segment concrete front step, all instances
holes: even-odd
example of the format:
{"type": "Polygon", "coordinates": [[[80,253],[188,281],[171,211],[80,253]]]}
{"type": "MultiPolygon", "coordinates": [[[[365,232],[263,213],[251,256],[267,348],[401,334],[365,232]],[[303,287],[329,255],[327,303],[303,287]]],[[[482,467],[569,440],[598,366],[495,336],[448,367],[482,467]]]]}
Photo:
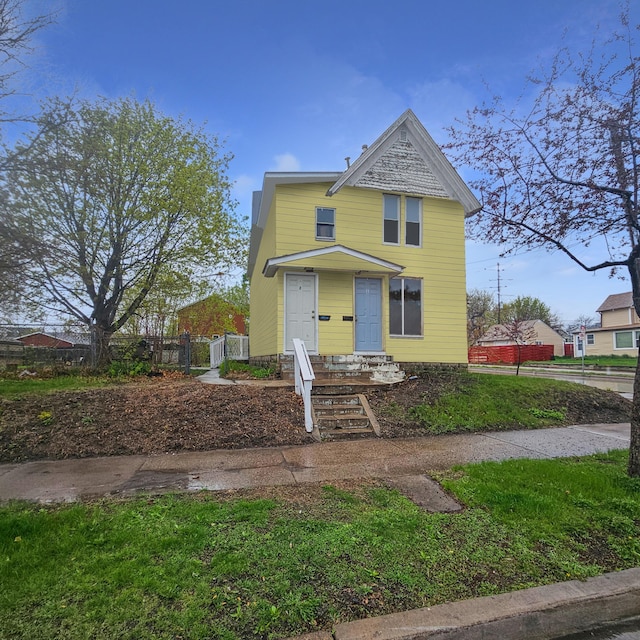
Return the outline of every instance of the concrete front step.
{"type": "MultiPolygon", "coordinates": [[[[367,356],[363,355],[348,354],[346,355],[324,356],[310,356],[310,360],[316,379],[320,381],[344,379],[362,381],[376,380],[382,382],[398,382],[404,378],[404,374],[397,364],[393,362],[393,357],[385,354],[367,356]]],[[[292,356],[280,356],[280,374],[282,379],[291,380],[294,376],[292,356]]]]}

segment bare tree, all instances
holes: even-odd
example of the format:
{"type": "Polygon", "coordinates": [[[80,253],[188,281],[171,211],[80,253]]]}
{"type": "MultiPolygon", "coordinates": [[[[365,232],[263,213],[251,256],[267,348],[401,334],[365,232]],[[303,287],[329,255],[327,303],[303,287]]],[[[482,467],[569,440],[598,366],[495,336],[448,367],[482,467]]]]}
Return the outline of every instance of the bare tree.
{"type": "Polygon", "coordinates": [[[474,289],[467,293],[467,320],[468,346],[475,344],[477,340],[483,336],[488,328],[497,322],[497,306],[493,295],[490,291],[474,289]]]}
{"type": "Polygon", "coordinates": [[[0,105],[0,122],[12,122],[25,119],[26,115],[10,111],[5,98],[16,95],[16,90],[15,76],[21,72],[26,66],[26,58],[32,50],[32,38],[34,34],[55,21],[55,13],[50,13],[27,17],[24,10],[25,0],[0,0],[0,105]]]}
{"type": "Polygon", "coordinates": [[[516,375],[519,375],[519,371],[522,360],[522,347],[531,344],[535,344],[537,336],[534,325],[534,321],[526,319],[522,319],[514,315],[511,319],[497,327],[496,334],[501,336],[515,344],[517,348],[517,360],[516,375]]]}
{"type": "MultiPolygon", "coordinates": [[[[526,112],[521,105],[508,108],[500,98],[469,113],[466,120],[451,128],[451,149],[457,163],[473,167],[479,176],[471,183],[482,195],[483,209],[471,222],[471,231],[481,231],[483,236],[516,249],[546,248],[559,251],[587,271],[624,269],[631,279],[635,310],[640,312],[640,60],[637,38],[638,27],[630,24],[628,7],[621,13],[619,30],[606,39],[594,41],[588,52],[575,54],[566,48],[560,50],[548,69],[530,79],[530,88],[535,98],[526,112]],[[592,255],[597,248],[602,252],[592,263],[584,256],[592,255]]],[[[640,478],[640,375],[637,371],[634,385],[629,474],[640,478]]]]}
{"type": "MultiPolygon", "coordinates": [[[[24,15],[24,0],[0,0],[0,126],[12,122],[31,120],[27,114],[17,112],[11,107],[9,98],[16,95],[16,75],[25,69],[27,57],[32,50],[32,38],[35,33],[54,22],[55,14],[51,13],[28,17],[24,15]]],[[[33,247],[19,247],[13,240],[6,225],[0,219],[0,302],[3,314],[9,314],[17,309],[21,302],[21,284],[20,276],[28,253],[33,247]]],[[[6,168],[7,156],[0,156],[0,170],[6,168]]],[[[4,206],[6,193],[0,193],[0,207],[4,206]]]]}

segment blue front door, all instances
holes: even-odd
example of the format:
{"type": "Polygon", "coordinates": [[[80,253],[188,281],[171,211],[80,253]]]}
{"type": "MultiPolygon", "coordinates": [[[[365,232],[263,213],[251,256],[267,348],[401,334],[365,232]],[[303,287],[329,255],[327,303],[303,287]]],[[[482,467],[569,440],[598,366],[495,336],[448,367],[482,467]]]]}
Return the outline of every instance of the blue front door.
{"type": "Polygon", "coordinates": [[[381,280],[376,278],[355,278],[355,351],[365,352],[370,351],[382,351],[382,327],[381,280]]]}

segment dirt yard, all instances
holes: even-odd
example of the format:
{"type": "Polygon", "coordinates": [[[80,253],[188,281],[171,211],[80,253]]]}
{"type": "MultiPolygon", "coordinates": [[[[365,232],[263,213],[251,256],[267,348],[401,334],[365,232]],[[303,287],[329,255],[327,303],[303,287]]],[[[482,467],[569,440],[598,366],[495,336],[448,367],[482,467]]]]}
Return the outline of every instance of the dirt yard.
{"type": "MultiPolygon", "coordinates": [[[[152,379],[88,390],[16,397],[0,400],[0,462],[173,452],[225,448],[229,449],[293,445],[312,442],[305,430],[302,402],[290,389],[246,386],[215,386],[184,378],[152,379]]],[[[401,416],[391,418],[384,408],[389,405],[409,407],[422,402],[430,402],[451,388],[451,382],[436,377],[406,381],[387,390],[369,392],[369,400],[381,423],[383,437],[401,437],[421,434],[421,427],[401,416]]],[[[593,389],[588,403],[580,398],[563,398],[564,406],[568,407],[568,423],[619,422],[628,421],[630,403],[616,394],[593,389]]]]}

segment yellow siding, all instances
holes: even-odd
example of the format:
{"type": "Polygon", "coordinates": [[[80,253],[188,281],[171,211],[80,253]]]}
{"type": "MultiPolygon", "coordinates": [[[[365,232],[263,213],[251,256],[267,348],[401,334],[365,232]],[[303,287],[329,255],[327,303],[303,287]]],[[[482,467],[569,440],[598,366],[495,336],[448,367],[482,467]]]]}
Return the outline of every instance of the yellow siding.
{"type": "MultiPolygon", "coordinates": [[[[628,355],[635,358],[638,354],[638,348],[620,349],[615,349],[614,331],[593,331],[594,341],[594,345],[587,344],[585,355],[628,355]]],[[[637,326],[634,328],[629,328],[630,331],[638,331],[640,330],[637,326]]],[[[587,336],[592,333],[587,331],[587,336]]],[[[625,329],[620,329],[624,331],[625,329]]]]}
{"type": "Polygon", "coordinates": [[[342,316],[353,316],[353,273],[321,272],[318,279],[318,315],[331,315],[330,321],[318,321],[319,344],[318,344],[319,355],[348,354],[353,353],[353,338],[354,322],[344,321],[342,316]]]}
{"type": "MultiPolygon", "coordinates": [[[[382,286],[383,312],[383,349],[398,361],[409,361],[443,363],[467,363],[465,258],[464,251],[464,216],[462,206],[456,202],[438,198],[423,198],[422,217],[422,247],[382,244],[382,191],[345,187],[331,198],[324,195],[331,184],[307,184],[278,185],[251,283],[252,312],[257,304],[263,310],[258,327],[253,312],[251,328],[251,355],[269,354],[282,351],[284,314],[283,278],[280,270],[275,278],[265,278],[261,272],[266,259],[339,244],[403,266],[403,277],[421,278],[423,282],[423,337],[390,338],[388,330],[388,278],[384,276],[382,286]],[[336,239],[332,241],[315,240],[315,207],[335,208],[336,239]],[[273,205],[278,210],[277,226],[273,220],[273,205]]],[[[330,322],[318,322],[318,344],[321,355],[353,353],[354,335],[353,322],[342,321],[342,315],[354,315],[353,300],[354,273],[318,271],[319,314],[332,316],[330,322]]],[[[400,238],[404,243],[404,198],[402,198],[400,238]]]]}
{"type": "Polygon", "coordinates": [[[543,322],[539,322],[535,324],[535,340],[541,342],[546,345],[554,345],[554,356],[564,356],[564,339],[554,330],[543,322]]]}
{"type": "Polygon", "coordinates": [[[629,309],[618,309],[601,313],[602,327],[617,327],[632,324],[636,324],[639,322],[638,317],[635,312],[635,310],[629,309]]]}

